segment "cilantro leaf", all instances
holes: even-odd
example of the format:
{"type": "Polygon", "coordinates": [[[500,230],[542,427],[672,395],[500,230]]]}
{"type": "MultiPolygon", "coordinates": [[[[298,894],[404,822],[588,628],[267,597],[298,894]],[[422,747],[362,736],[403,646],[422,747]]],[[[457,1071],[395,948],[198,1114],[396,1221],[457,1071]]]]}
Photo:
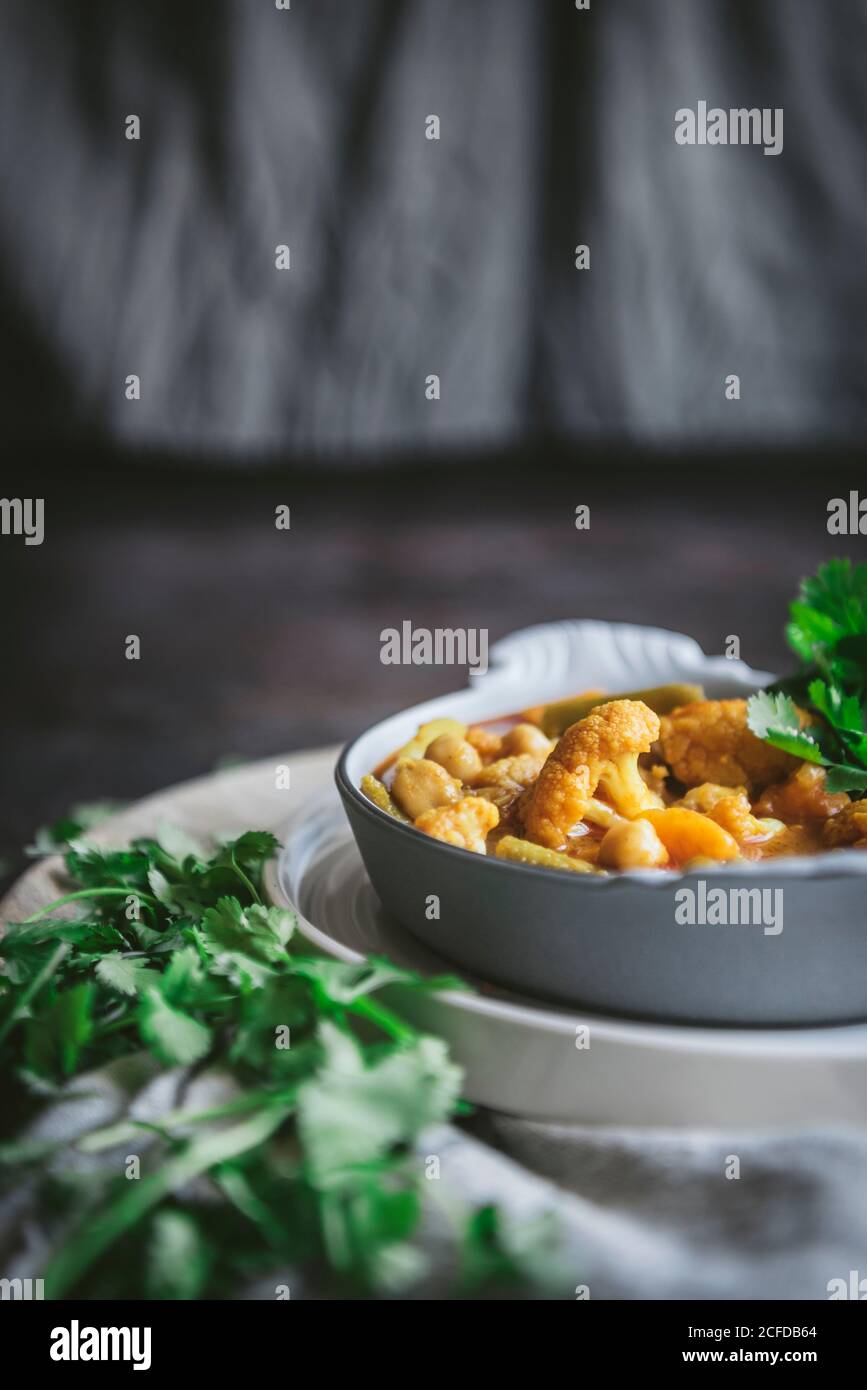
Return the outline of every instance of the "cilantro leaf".
{"type": "Polygon", "coordinates": [[[825,760],[815,730],[801,727],[798,711],[792,699],[788,695],[760,692],[749,698],[747,709],[748,726],[756,736],[795,756],[816,764],[824,764],[825,760]]]}
{"type": "Polygon", "coordinates": [[[81,841],[75,840],[65,858],[65,865],[70,875],[86,887],[128,887],[132,893],[138,889],[147,891],[149,863],[146,856],[135,850],[112,850],[102,851],[81,841]]]}
{"type": "Polygon", "coordinates": [[[748,726],[759,738],[795,756],[826,768],[826,783],[829,791],[861,791],[867,784],[867,733],[864,704],[867,693],[867,564],[853,566],[850,560],[835,558],[822,565],[814,576],[803,579],[798,597],[790,606],[790,621],[786,630],[788,642],[800,658],[805,668],[794,676],[785,678],[749,701],[748,726]],[[802,727],[795,700],[818,713],[821,722],[807,728],[802,727]]]}
{"type": "Polygon", "coordinates": [[[272,967],[287,962],[286,947],[294,929],[295,921],[293,914],[280,908],[257,905],[244,909],[236,897],[221,897],[214,907],[207,909],[202,919],[202,934],[206,948],[216,956],[233,960],[243,967],[253,963],[272,967]]]}
{"type": "Polygon", "coordinates": [[[424,1128],[448,1117],[460,1093],[462,1070],[449,1061],[444,1041],[426,1035],[393,1051],[368,1066],[356,1039],[326,1019],[320,1025],[318,1033],[324,1059],[314,1078],[303,1084],[298,1093],[298,1126],[304,1144],[308,1173],[315,1186],[329,1187],[359,1167],[383,1159],[395,1146],[409,1144],[424,1128]]]}
{"type": "Polygon", "coordinates": [[[181,828],[169,822],[160,821],[157,833],[157,842],[162,850],[178,864],[192,863],[201,863],[203,858],[203,852],[200,844],[189,835],[181,828]]]}
{"type": "Polygon", "coordinates": [[[426,977],[379,957],[371,956],[361,963],[355,963],[309,957],[294,965],[295,971],[316,982],[324,997],[337,1004],[349,1004],[388,985],[401,984],[428,990],[461,989],[466,990],[467,986],[455,976],[426,977]]]}
{"type": "Polygon", "coordinates": [[[178,1008],[188,1009],[210,1002],[211,988],[203,962],[194,948],[184,947],[173,952],[161,977],[161,992],[166,1001],[178,1008]]]}
{"type": "Polygon", "coordinates": [[[840,686],[827,683],[821,680],[813,680],[809,687],[809,697],[814,707],[837,733],[839,742],[847,755],[867,767],[867,733],[864,726],[864,715],[860,699],[855,694],[846,694],[840,686]]]}
{"type": "Polygon", "coordinates": [[[139,1006],[138,1019],[142,1039],[158,1058],[170,1066],[192,1064],[207,1054],[211,1046],[211,1033],[207,1027],[192,1017],[172,1007],[157,989],[151,988],[146,991],[139,1006]]]}
{"type": "Polygon", "coordinates": [[[93,1021],[94,987],[89,981],[56,993],[49,1003],[29,1018],[26,1027],[26,1057],[28,1066],[36,1075],[51,1077],[59,1074],[70,1076],[75,1070],[80,1054],[92,1035],[93,1021]]]}
{"type": "Polygon", "coordinates": [[[818,679],[810,682],[808,689],[809,698],[815,709],[825,717],[832,726],[842,730],[863,732],[863,721],[860,701],[853,695],[846,695],[839,687],[818,679]]]}
{"type": "Polygon", "coordinates": [[[815,575],[803,579],[800,590],[800,599],[815,615],[833,623],[841,635],[847,633],[858,634],[867,630],[867,564],[853,565],[850,559],[835,557],[819,567],[815,575]]]}
{"type": "MultiPolygon", "coordinates": [[[[326,1260],[332,1272],[353,1286],[400,1292],[424,1276],[427,1259],[412,1241],[422,1218],[426,1185],[412,1149],[423,1129],[458,1113],[461,1074],[439,1039],[421,1036],[388,1001],[372,997],[385,989],[459,988],[450,976],[431,980],[376,957],[357,965],[314,957],[294,948],[295,914],[262,903],[262,870],[277,844],[269,832],[251,831],[219,846],[213,855],[169,828],[118,849],[100,849],[77,838],[86,827],[73,821],[65,828],[66,866],[75,886],[34,920],[7,927],[0,964],[0,1062],[30,1109],[63,1097],[59,1082],[83,1068],[138,1057],[148,1067],[190,1068],[208,1058],[232,1086],[232,1098],[209,1109],[167,1110],[147,1125],[173,1148],[140,1183],[111,1182],[61,1239],[47,1266],[46,1287],[100,1296],[223,1297],[233,1283],[280,1261],[326,1260]],[[218,1202],[184,1211],[179,1186],[198,1173],[209,1173],[218,1202]],[[129,914],[129,896],[138,896],[142,914],[129,914]],[[232,1130],[213,1124],[240,1115],[232,1130]]],[[[59,1143],[11,1146],[2,1156],[9,1168],[29,1163],[28,1181],[56,1185],[59,1143]]],[[[137,1122],[129,1120],[81,1136],[82,1151],[98,1154],[122,1141],[137,1122]]]]}
{"type": "Polygon", "coordinates": [[[259,867],[279,849],[279,843],[273,833],[261,831],[247,831],[227,847],[232,850],[235,860],[248,869],[259,867]]]}
{"type": "Polygon", "coordinates": [[[771,694],[767,692],[759,692],[748,700],[748,723],[751,730],[757,737],[764,738],[770,730],[799,733],[801,726],[797,708],[790,697],[780,694],[771,694]]]}
{"type": "Polygon", "coordinates": [[[833,619],[802,602],[795,601],[790,606],[790,621],[786,628],[787,639],[802,661],[809,662],[815,658],[815,647],[822,645],[832,645],[843,635],[840,626],[833,619]]]}
{"type": "Polygon", "coordinates": [[[300,1079],[314,1070],[319,1060],[319,1052],[312,1037],[316,1020],[316,1007],[309,984],[300,974],[268,975],[262,988],[242,997],[239,1002],[239,1023],[231,1048],[231,1060],[253,1069],[260,1075],[300,1079]]]}
{"type": "Polygon", "coordinates": [[[279,849],[279,844],[273,833],[261,831],[249,831],[237,838],[226,843],[211,862],[212,867],[239,867],[248,874],[258,874],[264,863],[279,849]]]}
{"type": "Polygon", "coordinates": [[[212,1255],[196,1223],[189,1214],[174,1209],[157,1212],[153,1220],[146,1267],[146,1289],[149,1298],[190,1300],[200,1298],[212,1261],[212,1255]]]}
{"type": "MultiPolygon", "coordinates": [[[[798,598],[790,606],[790,621],[786,629],[787,640],[804,664],[814,663],[830,675],[838,647],[845,641],[867,635],[867,564],[853,566],[849,559],[834,558],[820,567],[815,575],[802,580],[798,598]]],[[[854,654],[841,652],[840,656],[851,662],[854,654]]]]}
{"type": "Polygon", "coordinates": [[[468,1293],[486,1286],[515,1286],[530,1280],[543,1288],[548,1287],[555,1293],[568,1282],[570,1261],[561,1243],[561,1234],[552,1213],[544,1211],[520,1223],[493,1206],[483,1206],[471,1214],[466,1226],[462,1256],[462,1283],[468,1293]]]}
{"type": "Polygon", "coordinates": [[[854,792],[863,793],[867,785],[867,768],[844,764],[832,764],[827,767],[826,782],[827,790],[832,793],[845,792],[854,792]]]}
{"type": "Polygon", "coordinates": [[[158,972],[148,969],[145,959],[125,957],[118,952],[110,952],[100,958],[95,967],[95,973],[100,982],[110,989],[122,994],[134,995],[151,986],[160,978],[158,972]]]}
{"type": "Polygon", "coordinates": [[[30,856],[35,857],[60,853],[74,840],[110,816],[123,808],[124,803],[106,800],[87,803],[80,803],[71,807],[66,815],[49,825],[38,828],[34,836],[34,842],[24,851],[30,856]]]}

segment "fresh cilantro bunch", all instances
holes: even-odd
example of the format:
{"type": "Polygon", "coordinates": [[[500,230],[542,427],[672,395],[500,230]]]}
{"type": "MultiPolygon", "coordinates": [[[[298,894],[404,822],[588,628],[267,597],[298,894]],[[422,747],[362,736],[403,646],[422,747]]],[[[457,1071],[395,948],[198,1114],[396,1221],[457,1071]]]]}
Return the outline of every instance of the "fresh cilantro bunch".
{"type": "Polygon", "coordinates": [[[824,767],[829,791],[863,792],[867,785],[867,729],[865,725],[865,700],[867,696],[867,564],[853,566],[849,559],[832,559],[801,584],[798,598],[790,606],[790,620],[786,628],[787,640],[804,665],[801,672],[752,697],[748,703],[748,725],[756,736],[797,757],[824,767]],[[805,711],[808,722],[803,722],[799,709],[805,711]]]}
{"type": "MultiPolygon", "coordinates": [[[[72,1147],[14,1134],[0,1149],[0,1193],[24,1183],[36,1188],[51,1254],[45,1274],[45,1296],[222,1298],[240,1283],[286,1267],[317,1272],[335,1291],[402,1290],[425,1274],[425,1258],[415,1238],[431,1188],[413,1146],[421,1132],[460,1111],[461,1073],[441,1040],[419,1033],[378,997],[384,986],[455,988],[459,981],[425,979],[380,959],[354,965],[313,956],[296,937],[294,914],[262,903],[262,868],[277,846],[271,834],[250,831],[207,856],[178,833],[106,851],[72,838],[64,858],[71,891],[26,921],[7,925],[0,942],[0,1124],[12,1115],[38,1120],[41,1108],[56,1101],[69,1079],[143,1061],[153,1075],[167,1071],[186,1086],[209,1076],[221,1078],[220,1100],[202,1107],[172,1106],[145,1124],[130,1120],[87,1132],[72,1147]],[[124,1154],[146,1153],[138,1180],[124,1177],[124,1154]],[[93,1160],[116,1151],[122,1157],[100,1166],[93,1160]]],[[[513,1240],[500,1213],[487,1208],[461,1214],[453,1234],[459,1288],[518,1280],[543,1266],[553,1232],[513,1240]]]]}

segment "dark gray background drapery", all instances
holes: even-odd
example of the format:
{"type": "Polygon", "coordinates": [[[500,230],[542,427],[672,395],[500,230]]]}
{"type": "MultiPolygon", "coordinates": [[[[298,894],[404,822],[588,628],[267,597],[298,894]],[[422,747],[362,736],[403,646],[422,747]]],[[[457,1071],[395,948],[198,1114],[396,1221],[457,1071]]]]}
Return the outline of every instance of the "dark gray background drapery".
{"type": "Polygon", "coordinates": [[[569,0],[293,0],[288,12],[268,0],[4,1],[0,10],[0,301],[7,323],[2,379],[6,438],[97,436],[128,448],[154,447],[242,463],[272,455],[350,459],[389,451],[525,444],[545,432],[581,441],[724,445],[859,444],[865,434],[865,52],[867,5],[851,0],[595,0],[585,14],[569,0]],[[773,159],[756,147],[682,148],[674,142],[674,112],[697,104],[785,108],[784,153],[773,159]],[[591,270],[574,269],[574,245],[591,244],[591,270]],[[725,400],[724,377],[740,374],[742,400],[725,400]],[[142,400],[127,402],[123,379],[141,375],[142,400]],[[291,246],[292,270],[275,270],[274,247],[291,246]],[[127,113],[141,117],[141,141],[123,138],[127,113]],[[441,141],[425,140],[426,115],[440,116],[441,141]],[[441,400],[426,400],[425,377],[441,376],[441,400]]]}

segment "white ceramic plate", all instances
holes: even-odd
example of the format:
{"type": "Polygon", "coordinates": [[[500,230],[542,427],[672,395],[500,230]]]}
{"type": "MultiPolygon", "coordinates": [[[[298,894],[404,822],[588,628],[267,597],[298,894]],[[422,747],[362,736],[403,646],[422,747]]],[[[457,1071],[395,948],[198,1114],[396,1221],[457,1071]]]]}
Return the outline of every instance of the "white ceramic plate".
{"type": "MultiPolygon", "coordinates": [[[[481,993],[392,991],[394,1002],[420,1025],[446,1039],[466,1073],[465,1095],[476,1103],[529,1118],[633,1126],[711,1128],[754,1128],[867,1122],[867,1029],[865,1025],[802,1029],[715,1029],[633,1023],[544,1005],[480,985],[481,993]]],[[[356,962],[378,953],[429,974],[453,973],[453,968],[384,914],[367,877],[337,797],[323,777],[323,791],[298,812],[282,834],[283,851],[267,870],[267,887],[272,901],[295,908],[302,934],[318,949],[335,959],[356,962]]]]}

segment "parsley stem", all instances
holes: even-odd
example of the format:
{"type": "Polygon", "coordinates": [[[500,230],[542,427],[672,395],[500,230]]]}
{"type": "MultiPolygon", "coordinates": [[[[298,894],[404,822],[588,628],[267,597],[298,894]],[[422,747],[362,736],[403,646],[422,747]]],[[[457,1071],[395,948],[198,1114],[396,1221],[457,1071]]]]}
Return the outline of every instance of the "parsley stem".
{"type": "Polygon", "coordinates": [[[99,1037],[104,1037],[122,1030],[136,1023],[137,1020],[133,1014],[128,1013],[120,1017],[98,1026],[96,1032],[99,1037]]]}
{"type": "Polygon", "coordinates": [[[154,906],[158,906],[158,900],[151,895],[130,887],[97,887],[73,892],[58,898],[24,920],[23,926],[37,922],[50,915],[59,907],[76,900],[87,899],[98,896],[121,895],[128,897],[134,897],[140,901],[144,901],[154,906]]]}
{"type": "Polygon", "coordinates": [[[204,967],[206,971],[210,971],[211,963],[210,957],[204,945],[201,933],[198,927],[194,926],[189,929],[189,936],[192,940],[199,957],[200,962],[204,967]]]}
{"type": "Polygon", "coordinates": [[[241,868],[237,862],[233,848],[231,856],[231,863],[238,877],[248,890],[255,904],[262,905],[261,897],[250,879],[241,868]]]}
{"type": "Polygon", "coordinates": [[[48,1299],[59,1299],[117,1239],[149,1213],[162,1199],[218,1164],[224,1163],[261,1146],[286,1119],[286,1108],[274,1106],[253,1114],[234,1126],[214,1133],[207,1132],[191,1140],[183,1150],[169,1158],[153,1172],[134,1183],[128,1183],[123,1195],[87,1216],[54,1253],[45,1274],[45,1292],[48,1299]]]}
{"type": "Polygon", "coordinates": [[[368,996],[364,996],[355,1000],[348,1006],[349,1011],[376,1024],[393,1039],[399,1042],[411,1042],[417,1040],[418,1032],[391,1010],[368,996]]]}
{"type": "Polygon", "coordinates": [[[43,986],[54,973],[70,950],[70,943],[60,943],[49,959],[23,992],[17,1003],[0,1028],[0,1044],[4,1041],[10,1031],[43,986]]]}
{"type": "MultiPolygon", "coordinates": [[[[295,1087],[287,1090],[273,1091],[262,1090],[243,1093],[235,1099],[218,1106],[196,1112],[182,1109],[168,1112],[156,1118],[162,1130],[169,1131],[175,1128],[207,1123],[260,1108],[267,1108],[274,1105],[290,1106],[294,1103],[295,1087]]],[[[91,1131],[75,1142],[77,1147],[82,1153],[95,1153],[132,1138],[142,1126],[139,1121],[121,1121],[115,1124],[91,1131]]]]}

